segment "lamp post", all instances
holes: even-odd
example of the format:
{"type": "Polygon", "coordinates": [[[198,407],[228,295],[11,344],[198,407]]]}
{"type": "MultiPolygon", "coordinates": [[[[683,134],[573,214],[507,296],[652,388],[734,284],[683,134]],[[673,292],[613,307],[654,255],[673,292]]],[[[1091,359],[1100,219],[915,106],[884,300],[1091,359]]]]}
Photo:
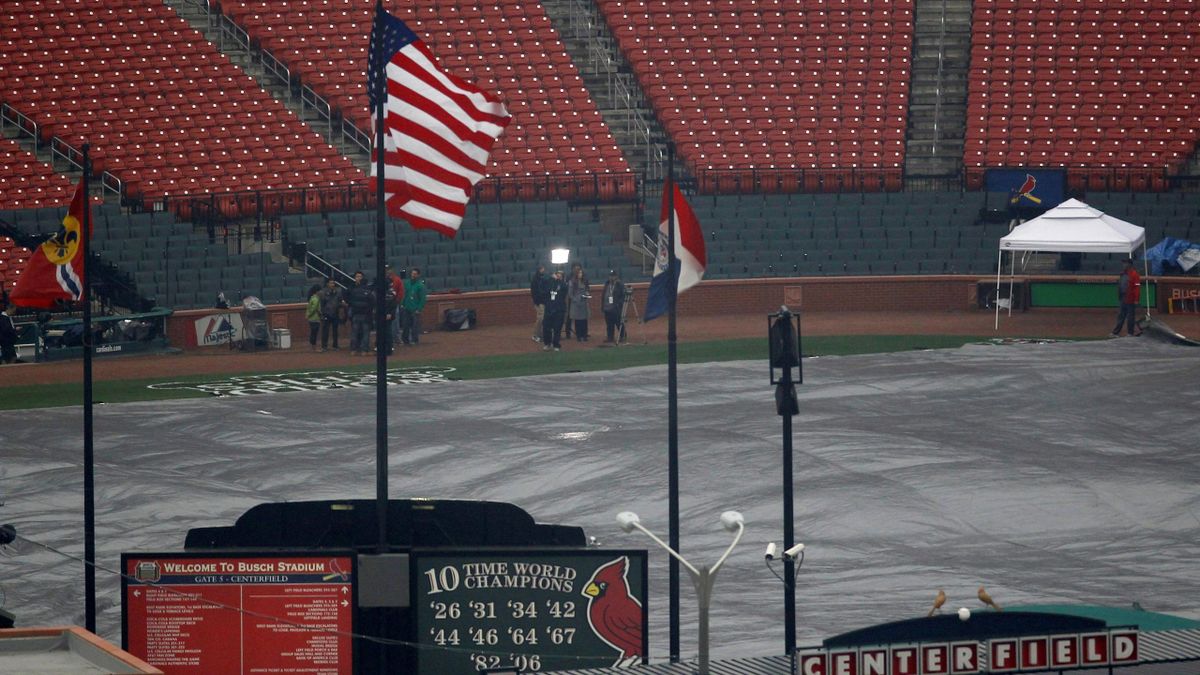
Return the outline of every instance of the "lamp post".
{"type": "MultiPolygon", "coordinates": [[[[790,549],[795,546],[794,535],[792,417],[799,412],[794,382],[804,382],[801,360],[800,316],[790,312],[786,306],[781,306],[779,313],[768,315],[768,328],[770,371],[770,383],[776,386],[776,401],[777,413],[782,417],[783,481],[783,523],[784,549],[790,549]],[[798,377],[793,381],[792,368],[798,370],[798,377]]],[[[785,556],[784,572],[785,600],[785,654],[791,655],[795,652],[796,631],[795,608],[795,567],[793,558],[785,556]]]]}
{"type": "Polygon", "coordinates": [[[720,517],[720,522],[726,530],[736,533],[732,542],[712,567],[705,566],[695,567],[653,533],[640,524],[638,514],[628,511],[617,514],[617,523],[624,532],[629,533],[636,529],[642,532],[683,565],[690,575],[697,594],[699,619],[698,624],[698,647],[699,675],[710,675],[709,662],[709,613],[716,574],[726,559],[739,542],[744,532],[744,519],[741,513],[732,510],[723,512],[720,517]]]}

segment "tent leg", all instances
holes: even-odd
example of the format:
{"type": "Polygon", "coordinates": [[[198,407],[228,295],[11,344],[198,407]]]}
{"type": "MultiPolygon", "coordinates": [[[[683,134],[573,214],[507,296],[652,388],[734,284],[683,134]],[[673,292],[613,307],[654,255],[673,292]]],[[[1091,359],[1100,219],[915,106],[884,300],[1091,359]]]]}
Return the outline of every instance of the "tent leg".
{"type": "Polygon", "coordinates": [[[996,291],[997,301],[995,304],[995,319],[994,330],[998,330],[999,312],[999,292],[1001,280],[1002,262],[1003,251],[1002,249],[998,251],[998,257],[996,279],[996,291]]]}
{"type": "MultiPolygon", "coordinates": [[[[1012,314],[1013,296],[1015,272],[1015,252],[1010,259],[1010,269],[1009,300],[1007,313],[1010,318],[1012,314]]],[[[1023,270],[1025,264],[1023,261],[1023,270]]]]}
{"type": "Polygon", "coordinates": [[[1147,319],[1149,319],[1151,315],[1151,310],[1149,302],[1149,295],[1148,262],[1146,258],[1146,245],[1143,239],[1143,267],[1144,269],[1142,278],[1143,282],[1143,300],[1147,319]]]}

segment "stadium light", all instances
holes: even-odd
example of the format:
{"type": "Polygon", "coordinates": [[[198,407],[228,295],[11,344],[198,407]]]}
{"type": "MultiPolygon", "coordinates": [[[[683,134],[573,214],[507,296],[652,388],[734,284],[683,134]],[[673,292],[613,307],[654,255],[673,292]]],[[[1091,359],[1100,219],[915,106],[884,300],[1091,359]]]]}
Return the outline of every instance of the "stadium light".
{"type": "Polygon", "coordinates": [[[616,515],[617,522],[622,531],[629,533],[636,529],[643,533],[681,563],[688,570],[696,590],[699,614],[698,659],[698,675],[710,675],[709,658],[709,613],[713,588],[717,573],[744,533],[744,518],[740,512],[730,510],[720,514],[720,522],[725,529],[735,533],[733,541],[712,567],[702,565],[698,568],[692,565],[677,552],[641,524],[636,512],[624,511],[616,515]]]}

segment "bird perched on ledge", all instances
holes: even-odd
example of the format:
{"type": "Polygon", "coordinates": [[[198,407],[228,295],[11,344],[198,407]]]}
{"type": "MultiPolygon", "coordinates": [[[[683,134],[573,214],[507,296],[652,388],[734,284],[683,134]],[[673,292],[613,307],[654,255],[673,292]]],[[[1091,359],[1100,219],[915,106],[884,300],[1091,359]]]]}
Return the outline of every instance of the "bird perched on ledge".
{"type": "Polygon", "coordinates": [[[994,601],[988,592],[986,591],[984,586],[980,586],[977,593],[978,599],[986,605],[997,611],[1002,611],[1001,607],[996,603],[994,601]]]}
{"type": "Polygon", "coordinates": [[[931,617],[945,604],[947,597],[943,589],[939,589],[932,606],[927,616],[931,617]]]}

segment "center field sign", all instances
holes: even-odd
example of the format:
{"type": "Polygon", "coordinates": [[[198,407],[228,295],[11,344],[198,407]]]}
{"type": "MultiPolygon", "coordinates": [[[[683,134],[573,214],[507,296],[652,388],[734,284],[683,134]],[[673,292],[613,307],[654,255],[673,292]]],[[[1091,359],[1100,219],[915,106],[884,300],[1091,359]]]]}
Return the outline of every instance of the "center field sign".
{"type": "Polygon", "coordinates": [[[441,675],[510,667],[529,672],[646,664],[648,645],[647,618],[646,551],[597,550],[413,552],[410,579],[418,657],[418,675],[441,675]]]}

